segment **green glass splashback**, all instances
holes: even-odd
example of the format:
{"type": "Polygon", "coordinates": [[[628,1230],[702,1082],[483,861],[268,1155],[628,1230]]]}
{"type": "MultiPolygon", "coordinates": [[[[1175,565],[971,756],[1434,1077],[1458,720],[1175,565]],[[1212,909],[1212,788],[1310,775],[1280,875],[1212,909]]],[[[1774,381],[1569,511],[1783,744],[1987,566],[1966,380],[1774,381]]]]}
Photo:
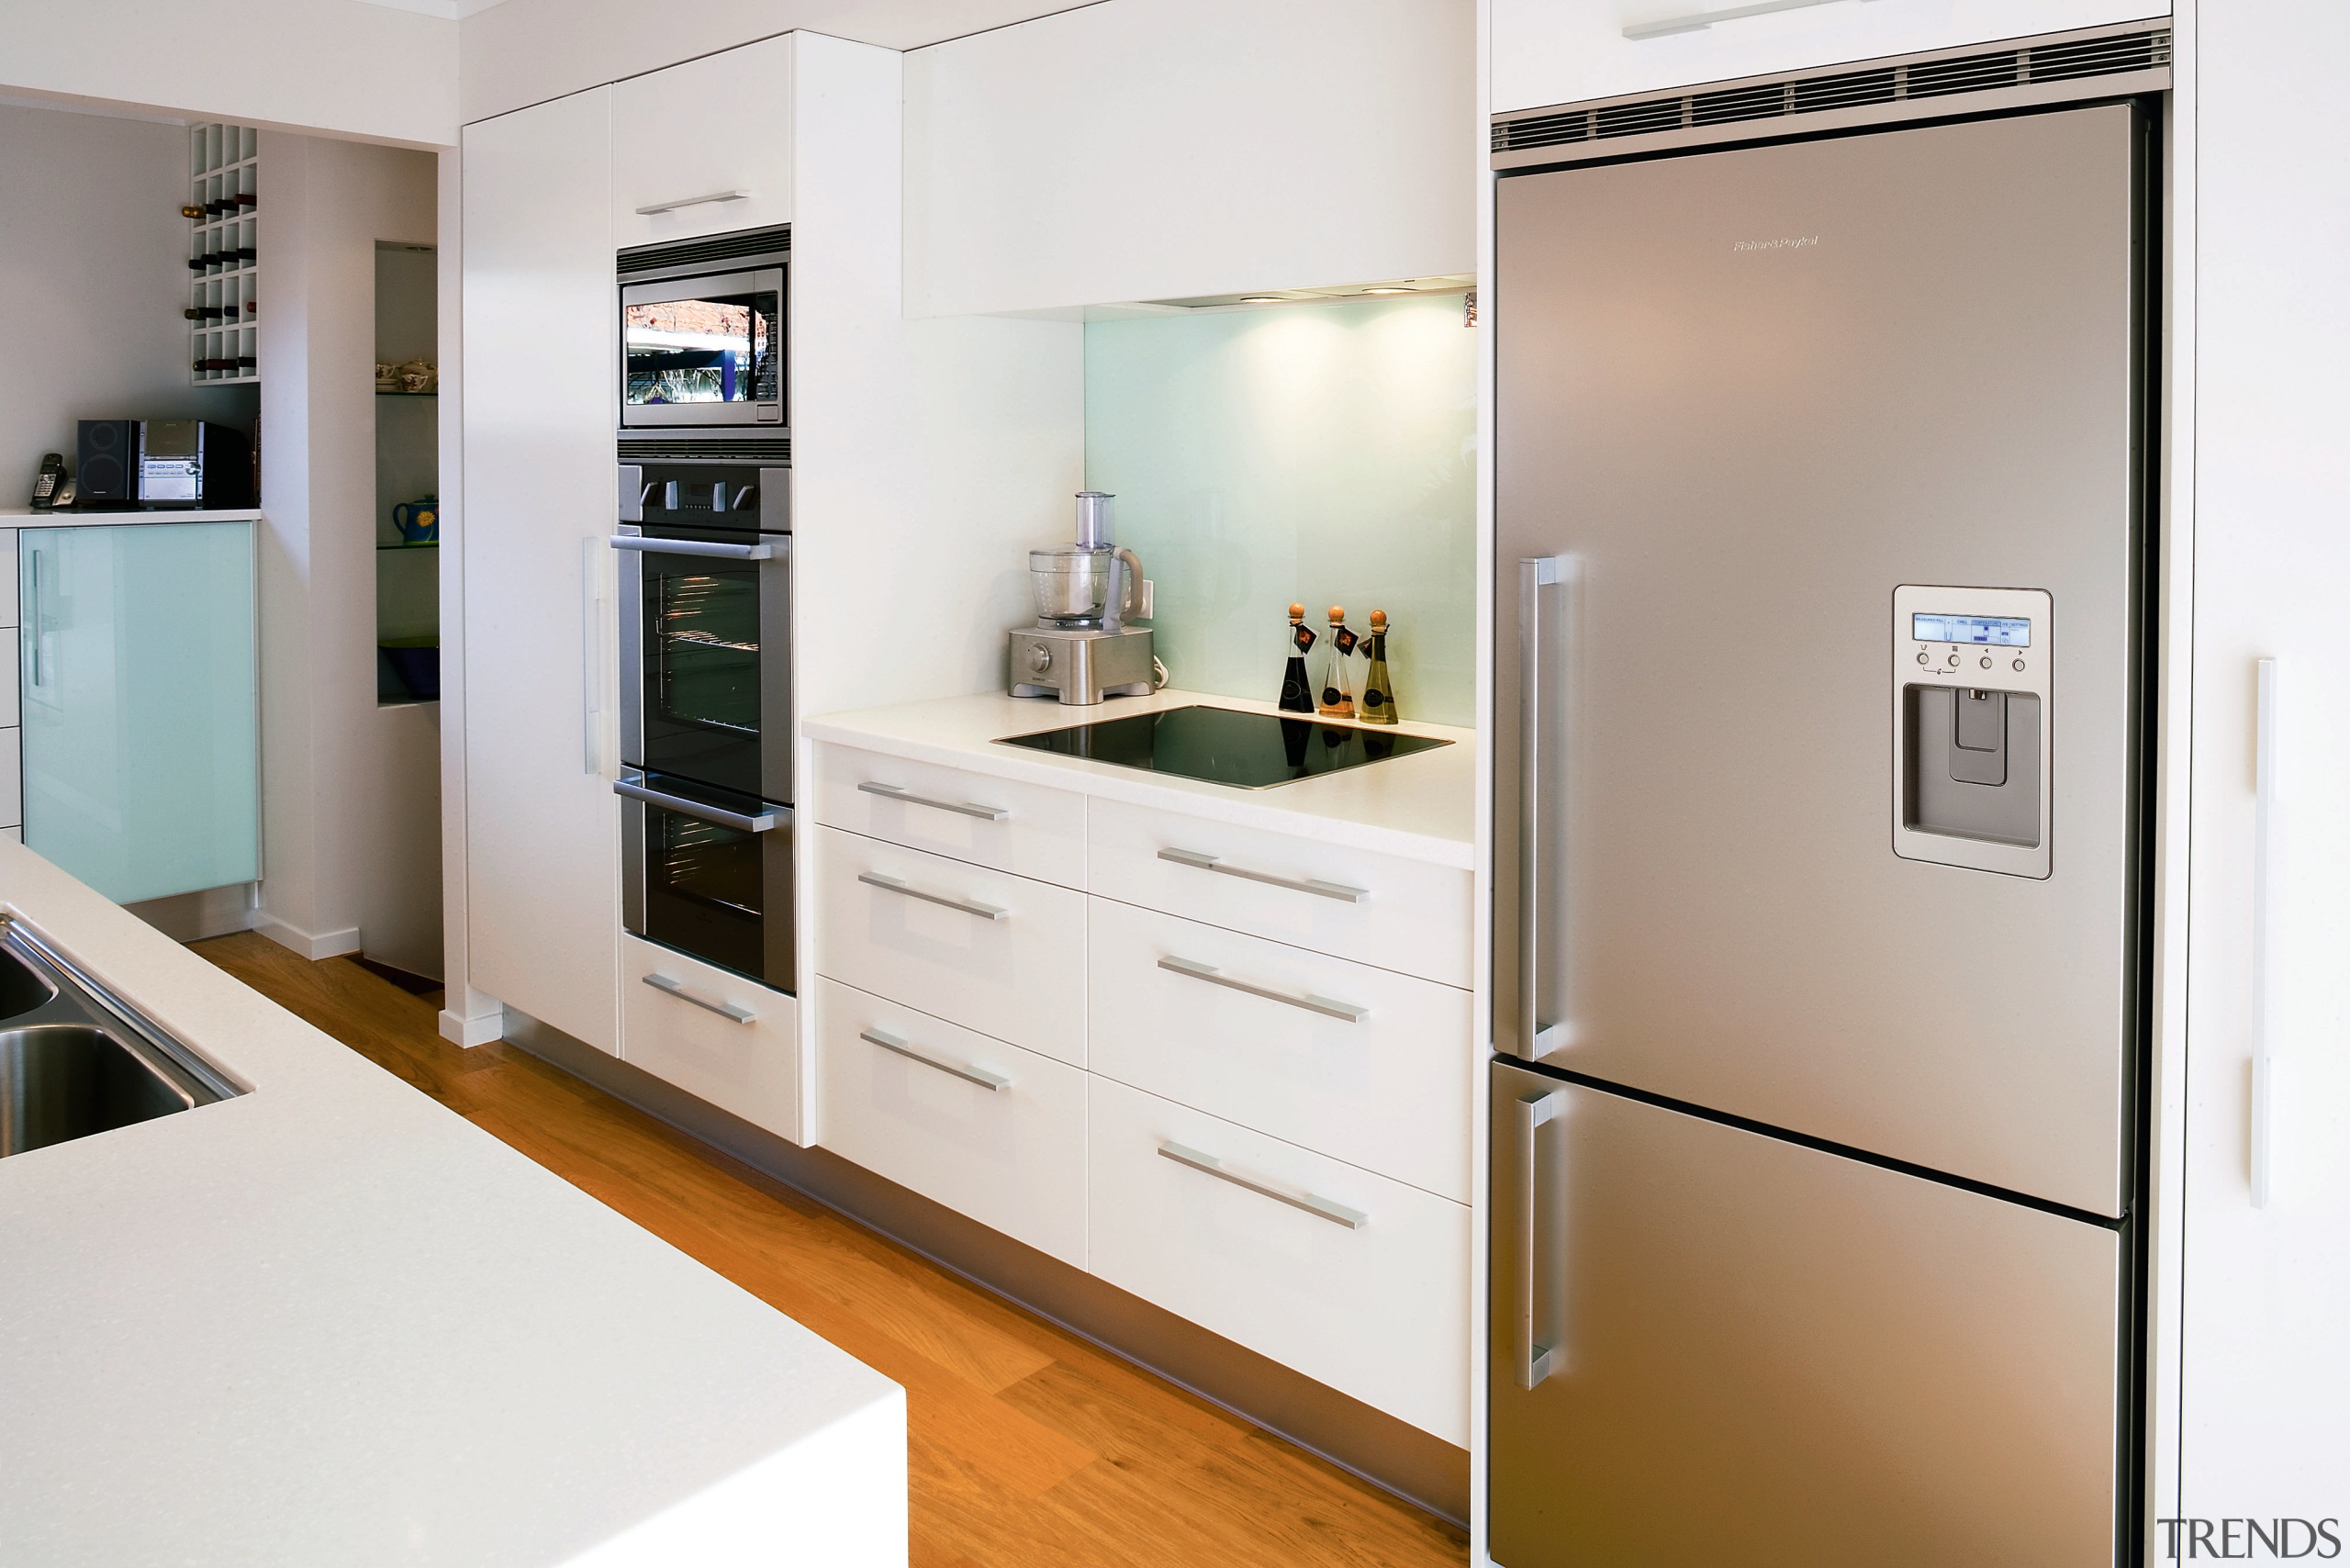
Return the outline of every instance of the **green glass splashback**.
{"type": "Polygon", "coordinates": [[[1271,701],[1280,691],[1289,602],[1303,600],[1318,633],[1335,601],[1360,633],[1374,607],[1392,616],[1391,663],[1403,717],[1464,725],[1474,722],[1476,330],[1464,328],[1461,297],[1455,294],[1091,323],[1085,329],[1087,486],[1116,494],[1116,538],[1138,552],[1156,588],[1155,646],[1180,688],[1271,701]]]}
{"type": "Polygon", "coordinates": [[[25,844],[107,897],[123,903],[252,880],[259,875],[253,522],[233,521],[28,528],[17,532],[25,844]]]}

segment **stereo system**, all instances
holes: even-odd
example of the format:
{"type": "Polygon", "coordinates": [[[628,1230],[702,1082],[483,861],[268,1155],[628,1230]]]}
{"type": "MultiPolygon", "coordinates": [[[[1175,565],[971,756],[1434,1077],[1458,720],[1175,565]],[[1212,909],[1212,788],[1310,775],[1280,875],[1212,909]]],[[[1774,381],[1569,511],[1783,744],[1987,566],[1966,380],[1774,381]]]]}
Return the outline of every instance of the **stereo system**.
{"type": "Polygon", "coordinates": [[[199,420],[87,420],[77,422],[77,505],[84,510],[180,509],[228,510],[257,505],[251,438],[240,430],[199,420]]]}

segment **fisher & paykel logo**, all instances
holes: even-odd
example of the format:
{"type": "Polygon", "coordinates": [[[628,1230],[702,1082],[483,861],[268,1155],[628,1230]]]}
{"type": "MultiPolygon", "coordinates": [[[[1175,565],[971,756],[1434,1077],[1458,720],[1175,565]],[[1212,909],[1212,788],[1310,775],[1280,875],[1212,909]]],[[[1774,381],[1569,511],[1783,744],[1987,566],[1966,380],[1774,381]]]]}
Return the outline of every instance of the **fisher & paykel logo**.
{"type": "Polygon", "coordinates": [[[2333,1559],[2343,1551],[2339,1519],[2220,1518],[2216,1518],[2186,1517],[2157,1519],[2163,1536],[2163,1554],[2165,1559],[2333,1559]]]}
{"type": "Polygon", "coordinates": [[[1783,251],[1790,251],[1817,247],[1820,242],[1820,235],[1815,234],[1807,236],[1785,237],[1767,240],[1740,240],[1733,242],[1733,252],[1783,251]]]}

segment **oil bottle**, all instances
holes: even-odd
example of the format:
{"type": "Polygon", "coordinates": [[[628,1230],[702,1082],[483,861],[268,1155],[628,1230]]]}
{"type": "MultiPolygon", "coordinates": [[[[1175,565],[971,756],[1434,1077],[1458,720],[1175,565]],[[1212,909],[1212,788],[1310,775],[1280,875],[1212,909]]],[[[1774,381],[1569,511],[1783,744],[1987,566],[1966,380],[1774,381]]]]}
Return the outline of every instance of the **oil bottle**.
{"type": "Polygon", "coordinates": [[[1287,659],[1278,706],[1282,711],[1312,714],[1315,707],[1306,665],[1306,655],[1317,639],[1315,633],[1304,624],[1305,608],[1302,602],[1293,602],[1289,608],[1290,631],[1287,636],[1292,649],[1287,659]]]}
{"type": "Polygon", "coordinates": [[[1364,723],[1392,725],[1399,722],[1386,653],[1388,618],[1383,610],[1373,610],[1370,618],[1370,633],[1367,643],[1368,666],[1358,716],[1364,723]]]}
{"type": "Polygon", "coordinates": [[[1330,645],[1320,691],[1319,715],[1326,718],[1354,718],[1355,709],[1348,676],[1348,663],[1360,638],[1344,624],[1344,607],[1332,604],[1328,613],[1330,645]]]}

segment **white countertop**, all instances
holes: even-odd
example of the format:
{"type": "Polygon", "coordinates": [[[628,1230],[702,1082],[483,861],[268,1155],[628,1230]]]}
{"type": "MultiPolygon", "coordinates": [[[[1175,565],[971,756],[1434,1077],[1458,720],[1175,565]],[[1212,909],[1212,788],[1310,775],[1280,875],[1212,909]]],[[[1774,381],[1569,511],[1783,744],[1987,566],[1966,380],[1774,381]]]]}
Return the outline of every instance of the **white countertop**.
{"type": "Polygon", "coordinates": [[[241,1097],[0,1160],[0,1557],[13,1568],[59,1565],[598,1564],[905,1562],[904,1402],[900,1387],[14,845],[0,842],[0,903],[166,1028],[252,1088],[241,1097]]]}
{"type": "Polygon", "coordinates": [[[206,522],[260,520],[263,514],[259,509],[206,510],[165,509],[84,511],[0,508],[0,528],[92,526],[135,524],[206,522]]]}
{"type": "Polygon", "coordinates": [[[1278,714],[1275,704],[1169,689],[1147,697],[1114,698],[1085,708],[997,692],[825,715],[803,722],[807,736],[994,776],[1081,790],[1088,794],[1464,868],[1474,866],[1476,749],[1474,730],[1404,722],[1397,731],[1449,740],[1452,745],[1261,790],[1248,790],[992,743],[1001,738],[1193,704],[1278,714]]]}

